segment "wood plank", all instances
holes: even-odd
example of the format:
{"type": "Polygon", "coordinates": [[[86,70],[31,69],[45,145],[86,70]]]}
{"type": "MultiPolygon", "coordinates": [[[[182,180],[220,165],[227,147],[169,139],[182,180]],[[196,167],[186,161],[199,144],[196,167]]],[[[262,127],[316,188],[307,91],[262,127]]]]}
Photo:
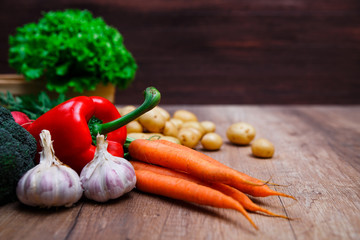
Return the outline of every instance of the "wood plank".
{"type": "Polygon", "coordinates": [[[360,127],[360,106],[268,106],[212,105],[208,106],[190,105],[162,105],[171,113],[178,109],[183,108],[194,112],[202,120],[211,120],[216,123],[217,131],[224,139],[224,145],[220,151],[211,152],[202,150],[200,145],[197,149],[236,169],[258,178],[272,181],[287,186],[276,186],[272,188],[296,196],[297,201],[281,197],[252,198],[256,203],[274,212],[295,218],[291,221],[270,217],[255,213],[249,213],[261,230],[255,231],[240,213],[235,211],[205,207],[144,193],[136,190],[119,199],[103,204],[82,200],[74,208],[51,210],[30,208],[17,203],[8,204],[0,208],[0,239],[97,239],[105,237],[110,239],[237,239],[241,238],[249,239],[358,239],[360,235],[360,218],[358,214],[360,207],[360,169],[359,165],[360,127]],[[225,132],[229,124],[242,120],[253,125],[257,131],[256,138],[265,137],[274,143],[276,151],[272,159],[258,159],[251,156],[250,146],[234,146],[226,140],[225,132]]]}

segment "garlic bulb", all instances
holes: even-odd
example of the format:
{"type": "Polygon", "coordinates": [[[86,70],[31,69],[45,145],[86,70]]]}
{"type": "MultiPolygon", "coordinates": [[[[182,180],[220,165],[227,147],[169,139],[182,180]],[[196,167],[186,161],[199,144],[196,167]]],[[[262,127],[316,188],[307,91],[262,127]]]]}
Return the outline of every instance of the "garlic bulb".
{"type": "Polygon", "coordinates": [[[40,134],[40,143],[43,149],[40,153],[40,163],[36,166],[28,171],[19,181],[16,189],[18,199],[24,204],[32,206],[46,207],[57,206],[64,206],[68,207],[71,206],[81,198],[83,193],[79,176],[75,171],[58,160],[55,155],[51,139],[50,131],[46,130],[42,130],[40,134]]]}
{"type": "Polygon", "coordinates": [[[104,202],[108,200],[117,198],[130,191],[135,187],[136,179],[134,168],[126,159],[111,155],[107,150],[108,143],[105,140],[104,135],[97,135],[97,146],[94,159],[85,166],[80,174],[80,178],[84,191],[85,196],[90,199],[100,202],[104,202]]]}

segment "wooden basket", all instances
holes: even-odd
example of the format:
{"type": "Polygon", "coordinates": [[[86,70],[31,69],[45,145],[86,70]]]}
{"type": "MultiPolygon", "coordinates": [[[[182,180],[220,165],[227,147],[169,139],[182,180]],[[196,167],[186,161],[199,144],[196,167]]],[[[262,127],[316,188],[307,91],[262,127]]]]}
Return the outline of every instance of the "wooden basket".
{"type": "MultiPolygon", "coordinates": [[[[46,82],[43,80],[38,80],[26,81],[22,75],[16,74],[0,74],[0,92],[5,93],[8,91],[15,96],[29,94],[37,94],[42,91],[46,90],[45,86],[46,82]]],[[[115,86],[111,84],[105,85],[99,84],[94,91],[85,91],[82,93],[78,93],[70,91],[67,94],[68,97],[72,97],[81,95],[88,96],[100,96],[105,98],[114,103],[115,99],[115,86]]]]}

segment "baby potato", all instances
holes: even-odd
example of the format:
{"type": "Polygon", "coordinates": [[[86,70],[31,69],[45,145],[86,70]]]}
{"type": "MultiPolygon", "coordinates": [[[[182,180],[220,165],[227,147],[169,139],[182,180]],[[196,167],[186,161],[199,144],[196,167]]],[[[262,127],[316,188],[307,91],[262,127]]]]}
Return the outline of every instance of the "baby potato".
{"type": "Polygon", "coordinates": [[[183,122],[192,121],[198,121],[198,120],[195,114],[187,110],[178,110],[174,112],[173,117],[174,118],[182,120],[183,122]]]}
{"type": "Polygon", "coordinates": [[[248,145],[254,138],[256,134],[255,128],[251,125],[247,123],[243,122],[239,122],[233,124],[228,128],[226,133],[227,137],[231,143],[242,145],[248,145]]]}
{"type": "Polygon", "coordinates": [[[199,130],[199,131],[201,134],[202,137],[206,132],[205,130],[199,122],[195,121],[186,121],[188,122],[184,122],[182,125],[182,128],[194,128],[198,130],[199,130]]]}
{"type": "Polygon", "coordinates": [[[142,133],[143,131],[143,126],[136,120],[134,120],[130,122],[126,125],[127,132],[130,133],[136,132],[138,133],[142,133]]]}
{"type": "Polygon", "coordinates": [[[173,123],[176,127],[178,129],[180,129],[183,123],[183,121],[181,119],[171,118],[169,121],[173,123]]]}
{"type": "Polygon", "coordinates": [[[178,129],[173,122],[169,121],[166,121],[165,124],[163,131],[163,134],[166,136],[170,136],[177,137],[178,133],[178,129]]]}
{"type": "Polygon", "coordinates": [[[204,121],[200,122],[201,125],[202,126],[206,133],[215,132],[216,128],[216,126],[213,122],[209,121],[204,121]]]}
{"type": "Polygon", "coordinates": [[[264,158],[271,158],[273,155],[275,151],[274,145],[268,140],[263,138],[261,138],[253,141],[253,142],[251,145],[252,154],[257,157],[264,158]]]}
{"type": "Polygon", "coordinates": [[[162,132],[165,126],[166,120],[157,108],[155,108],[151,110],[142,115],[138,118],[138,120],[143,127],[150,132],[157,133],[162,132]]]}
{"type": "Polygon", "coordinates": [[[118,109],[119,112],[121,116],[126,115],[126,114],[131,112],[132,111],[136,109],[136,107],[132,105],[128,105],[126,106],[125,106],[121,108],[118,109]]]}
{"type": "Polygon", "coordinates": [[[156,140],[160,139],[164,137],[164,135],[160,133],[147,133],[147,139],[152,140],[156,140]]]}
{"type": "Polygon", "coordinates": [[[161,107],[157,106],[155,107],[165,119],[166,121],[170,120],[171,117],[168,111],[161,107]]]}
{"type": "Polygon", "coordinates": [[[148,135],[145,133],[128,133],[127,136],[128,137],[135,139],[148,139],[148,135]]]}
{"type": "Polygon", "coordinates": [[[178,138],[170,136],[163,136],[159,139],[164,140],[166,140],[177,144],[181,144],[180,140],[178,138]]]}
{"type": "Polygon", "coordinates": [[[195,148],[198,143],[199,143],[201,136],[197,129],[187,128],[181,128],[178,135],[178,139],[180,140],[181,144],[190,148],[195,148]]]}
{"type": "Polygon", "coordinates": [[[165,136],[160,133],[128,133],[127,136],[128,137],[136,139],[145,139],[154,140],[159,139],[165,136]]]}
{"type": "Polygon", "coordinates": [[[193,134],[197,135],[199,138],[199,142],[202,137],[203,136],[199,129],[190,127],[185,127],[187,128],[181,128],[179,131],[179,132],[184,129],[188,129],[193,132],[193,134]]]}
{"type": "Polygon", "coordinates": [[[207,133],[202,137],[201,142],[202,145],[204,149],[209,150],[219,150],[221,147],[223,142],[221,136],[216,133],[210,132],[212,133],[207,133]]]}

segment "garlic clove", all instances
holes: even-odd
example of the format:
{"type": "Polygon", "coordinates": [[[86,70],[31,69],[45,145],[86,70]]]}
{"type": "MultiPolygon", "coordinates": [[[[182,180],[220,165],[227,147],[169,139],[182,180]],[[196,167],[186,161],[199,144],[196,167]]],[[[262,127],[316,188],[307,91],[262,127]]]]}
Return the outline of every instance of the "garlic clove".
{"type": "Polygon", "coordinates": [[[80,175],[80,179],[84,190],[84,195],[88,198],[100,202],[105,202],[109,200],[118,198],[131,190],[135,187],[136,179],[134,168],[132,166],[126,159],[111,155],[107,150],[107,143],[103,135],[97,135],[97,149],[93,160],[84,167],[80,175]]]}
{"type": "Polygon", "coordinates": [[[52,145],[50,132],[44,129],[40,134],[40,141],[43,150],[40,154],[40,163],[36,166],[28,171],[19,181],[17,187],[17,195],[19,200],[26,205],[43,207],[62,206],[70,207],[81,198],[83,193],[79,176],[73,169],[63,164],[55,157],[52,145]]]}

